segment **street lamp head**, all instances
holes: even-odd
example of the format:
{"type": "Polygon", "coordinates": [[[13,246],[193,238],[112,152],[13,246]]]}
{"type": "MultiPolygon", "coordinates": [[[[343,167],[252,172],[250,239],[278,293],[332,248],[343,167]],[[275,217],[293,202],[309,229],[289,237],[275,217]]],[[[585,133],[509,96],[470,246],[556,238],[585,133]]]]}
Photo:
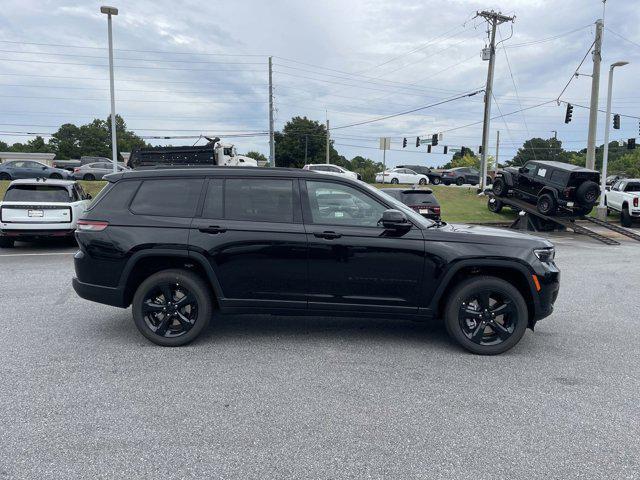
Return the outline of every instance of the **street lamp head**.
{"type": "Polygon", "coordinates": [[[118,15],[118,9],[114,7],[106,6],[101,6],[100,9],[101,13],[111,15],[118,15]]]}
{"type": "Polygon", "coordinates": [[[630,62],[624,61],[619,61],[612,64],[611,63],[611,68],[613,68],[623,66],[628,64],[630,62]]]}

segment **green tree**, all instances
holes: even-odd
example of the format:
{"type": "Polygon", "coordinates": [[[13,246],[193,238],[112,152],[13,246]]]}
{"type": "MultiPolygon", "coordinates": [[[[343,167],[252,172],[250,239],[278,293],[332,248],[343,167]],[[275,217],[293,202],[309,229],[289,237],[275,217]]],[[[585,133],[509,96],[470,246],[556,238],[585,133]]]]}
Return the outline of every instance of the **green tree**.
{"type": "Polygon", "coordinates": [[[442,166],[441,168],[446,169],[461,167],[470,167],[479,169],[480,165],[480,160],[471,149],[466,148],[464,156],[462,155],[462,151],[455,152],[451,160],[442,166]]]}
{"type": "MultiPolygon", "coordinates": [[[[301,168],[305,163],[305,145],[307,154],[307,163],[324,163],[326,158],[326,130],[325,125],[305,117],[294,117],[286,123],[281,132],[274,132],[276,167],[292,167],[301,168]]],[[[334,149],[332,140],[330,146],[330,163],[346,166],[349,162],[334,149]]]]}
{"type": "Polygon", "coordinates": [[[370,183],[374,183],[376,173],[383,171],[383,166],[382,162],[375,162],[371,159],[360,156],[356,156],[350,160],[345,168],[360,174],[363,181],[370,183]]]}
{"type": "Polygon", "coordinates": [[[510,161],[506,162],[506,165],[520,166],[524,165],[527,161],[534,160],[561,161],[566,161],[561,141],[555,138],[544,139],[536,137],[525,141],[522,147],[520,147],[515,155],[510,161]]]}
{"type": "Polygon", "coordinates": [[[53,148],[56,153],[56,158],[61,159],[70,159],[79,158],[82,154],[80,147],[80,130],[76,125],[69,123],[61,125],[57,132],[53,134],[51,140],[50,138],[49,143],[53,148]]]}

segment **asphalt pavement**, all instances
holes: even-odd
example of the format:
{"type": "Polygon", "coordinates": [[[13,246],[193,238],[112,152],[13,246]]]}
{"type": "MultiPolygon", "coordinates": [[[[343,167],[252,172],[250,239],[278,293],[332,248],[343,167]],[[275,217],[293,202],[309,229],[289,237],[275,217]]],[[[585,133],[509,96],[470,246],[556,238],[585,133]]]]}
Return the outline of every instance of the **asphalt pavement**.
{"type": "Polygon", "coordinates": [[[615,247],[559,235],[557,262],[562,270],[562,287],[554,315],[542,321],[512,350],[498,357],[473,356],[454,345],[438,325],[375,319],[295,318],[260,316],[226,316],[218,319],[202,339],[187,347],[168,349],[149,344],[135,329],[129,311],[91,303],[77,297],[70,286],[73,247],[39,245],[0,250],[0,296],[3,324],[0,352],[0,479],[123,478],[253,478],[534,479],[640,479],[640,300],[640,244],[629,241],[615,247]]]}

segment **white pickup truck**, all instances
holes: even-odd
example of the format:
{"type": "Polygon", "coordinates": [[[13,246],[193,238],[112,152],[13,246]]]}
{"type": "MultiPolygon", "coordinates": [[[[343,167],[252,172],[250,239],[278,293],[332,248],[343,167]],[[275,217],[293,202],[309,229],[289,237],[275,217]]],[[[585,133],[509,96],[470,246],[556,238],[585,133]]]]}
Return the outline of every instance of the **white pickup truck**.
{"type": "Polygon", "coordinates": [[[640,219],[640,179],[620,179],[614,183],[610,190],[606,192],[605,200],[608,210],[612,210],[620,213],[621,217],[621,225],[627,227],[631,226],[633,218],[640,219]]]}
{"type": "Polygon", "coordinates": [[[85,193],[80,185],[76,181],[43,179],[24,179],[11,182],[0,205],[0,247],[11,248],[17,239],[24,240],[46,237],[69,237],[73,235],[76,228],[77,220],[88,207],[91,201],[91,196],[85,193]]]}

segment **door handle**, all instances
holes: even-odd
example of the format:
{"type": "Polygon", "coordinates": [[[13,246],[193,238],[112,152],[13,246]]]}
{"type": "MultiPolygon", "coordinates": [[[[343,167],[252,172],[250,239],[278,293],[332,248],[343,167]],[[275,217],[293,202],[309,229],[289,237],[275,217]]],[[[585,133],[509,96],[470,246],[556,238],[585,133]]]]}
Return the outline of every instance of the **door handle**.
{"type": "Polygon", "coordinates": [[[213,234],[217,234],[226,232],[227,230],[228,229],[217,226],[207,226],[209,227],[205,227],[199,228],[199,231],[203,233],[213,234]]]}
{"type": "Polygon", "coordinates": [[[315,232],[314,235],[315,237],[319,238],[330,239],[328,240],[340,238],[343,235],[332,231],[325,231],[323,232],[315,232]]]}

